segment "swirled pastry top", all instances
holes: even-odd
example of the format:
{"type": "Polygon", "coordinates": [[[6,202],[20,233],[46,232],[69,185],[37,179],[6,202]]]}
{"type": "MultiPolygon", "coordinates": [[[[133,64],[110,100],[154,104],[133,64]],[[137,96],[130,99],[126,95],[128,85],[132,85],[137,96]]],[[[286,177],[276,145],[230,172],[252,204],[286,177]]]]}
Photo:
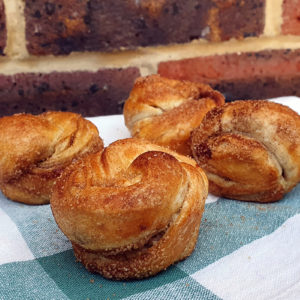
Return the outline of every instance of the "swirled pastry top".
{"type": "Polygon", "coordinates": [[[190,136],[190,132],[200,124],[205,114],[215,106],[224,104],[224,97],[218,92],[214,90],[206,84],[175,80],[165,78],[158,75],[152,75],[147,77],[137,79],[128,99],[125,103],[124,112],[125,124],[129,129],[133,137],[143,138],[160,145],[167,146],[174,150],[183,154],[190,154],[190,148],[188,144],[188,140],[190,136]]]}
{"type": "Polygon", "coordinates": [[[194,161],[158,146],[136,139],[126,139],[114,143],[107,147],[103,152],[89,155],[68,167],[55,185],[51,201],[51,207],[56,221],[61,229],[72,242],[77,256],[91,270],[100,272],[107,277],[120,278],[137,278],[156,273],[191,252],[195,244],[207,193],[207,180],[205,174],[200,168],[191,165],[194,161]],[[171,252],[167,244],[173,245],[179,243],[171,252]],[[120,257],[123,253],[126,257],[125,261],[120,257]],[[128,273],[130,268],[132,272],[128,273]]]}
{"type": "Polygon", "coordinates": [[[0,186],[6,196],[14,200],[32,203],[42,203],[49,202],[50,193],[49,189],[55,179],[67,165],[71,163],[73,159],[77,158],[89,152],[95,152],[103,148],[103,142],[99,136],[97,128],[90,122],[84,119],[78,114],[66,112],[47,112],[40,115],[21,114],[0,118],[0,186]]]}
{"type": "Polygon", "coordinates": [[[194,158],[205,170],[209,179],[211,192],[226,197],[243,200],[266,202],[279,200],[299,182],[300,178],[300,116],[288,107],[275,103],[261,100],[253,101],[248,100],[229,103],[210,111],[204,119],[202,123],[192,134],[192,150],[194,158]]]}

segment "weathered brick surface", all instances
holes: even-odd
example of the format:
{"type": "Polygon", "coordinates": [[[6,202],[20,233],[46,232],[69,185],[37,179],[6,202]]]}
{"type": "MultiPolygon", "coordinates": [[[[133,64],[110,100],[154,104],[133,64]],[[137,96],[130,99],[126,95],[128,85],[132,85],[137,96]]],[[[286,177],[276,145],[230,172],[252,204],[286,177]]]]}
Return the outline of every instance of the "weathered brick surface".
{"type": "Polygon", "coordinates": [[[244,53],[240,55],[235,54],[193,58],[179,61],[161,62],[158,68],[158,73],[169,78],[182,79],[207,83],[225,94],[227,100],[242,99],[254,99],[287,95],[300,95],[300,86],[295,84],[299,82],[300,74],[300,50],[290,51],[292,50],[275,50],[271,51],[265,51],[254,53],[244,53]]]}
{"type": "Polygon", "coordinates": [[[6,20],[4,6],[3,0],[0,0],[0,55],[3,55],[5,46],[6,46],[6,35],[7,37],[6,28],[6,20]]]}
{"type": "Polygon", "coordinates": [[[209,39],[213,41],[223,41],[232,38],[236,38],[240,39],[245,37],[254,36],[258,36],[262,33],[264,28],[265,8],[265,1],[259,1],[255,0],[249,1],[234,1],[226,0],[224,1],[221,0],[217,1],[211,1],[215,3],[214,8],[209,13],[209,27],[211,32],[209,39]]]}
{"type": "Polygon", "coordinates": [[[8,76],[0,75],[0,115],[10,115],[16,113],[24,112],[36,114],[49,110],[71,111],[83,114],[85,116],[90,116],[114,114],[118,114],[122,113],[123,102],[127,98],[132,87],[135,79],[140,75],[138,69],[134,68],[116,69],[100,70],[97,72],[83,72],[61,73],[55,72],[48,74],[37,74],[33,73],[19,74],[12,76],[8,76]]]}
{"type": "Polygon", "coordinates": [[[300,75],[288,75],[286,76],[269,76],[253,77],[248,80],[221,80],[217,83],[212,83],[211,86],[216,89],[223,93],[226,98],[226,101],[238,100],[240,99],[244,100],[251,99],[267,99],[277,97],[294,95],[300,97],[300,75]]]}
{"type": "Polygon", "coordinates": [[[283,12],[282,16],[283,20],[282,27],[282,32],[283,34],[287,34],[300,35],[300,0],[284,0],[283,3],[283,12]]]}
{"type": "Polygon", "coordinates": [[[51,54],[67,54],[73,51],[110,51],[122,48],[134,48],[139,46],[160,45],[175,43],[184,43],[199,38],[203,38],[213,41],[220,41],[232,38],[241,38],[249,36],[258,36],[263,32],[265,0],[254,0],[250,1],[238,0],[133,0],[46,0],[26,0],[25,14],[26,18],[26,34],[29,52],[36,55],[51,54]]]}

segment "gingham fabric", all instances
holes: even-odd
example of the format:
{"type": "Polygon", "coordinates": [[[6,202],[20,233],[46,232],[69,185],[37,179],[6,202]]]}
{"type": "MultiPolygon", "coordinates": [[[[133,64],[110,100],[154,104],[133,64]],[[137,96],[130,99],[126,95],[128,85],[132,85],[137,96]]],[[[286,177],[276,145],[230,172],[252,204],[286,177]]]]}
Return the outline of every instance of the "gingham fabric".
{"type": "MultiPolygon", "coordinates": [[[[280,201],[272,204],[259,204],[236,201],[210,196],[207,201],[201,225],[196,249],[190,257],[170,267],[156,276],[144,280],[120,282],[107,280],[96,274],[89,273],[80,263],[76,262],[70,243],[58,228],[53,218],[49,205],[37,206],[30,206],[13,202],[0,195],[0,299],[156,299],[285,299],[300,299],[300,184],[280,201]]],[[[128,137],[129,133],[124,126],[122,116],[91,118],[98,127],[106,145],[116,139],[128,137]]],[[[300,113],[300,98],[287,98],[278,100],[287,104],[300,113]]]]}

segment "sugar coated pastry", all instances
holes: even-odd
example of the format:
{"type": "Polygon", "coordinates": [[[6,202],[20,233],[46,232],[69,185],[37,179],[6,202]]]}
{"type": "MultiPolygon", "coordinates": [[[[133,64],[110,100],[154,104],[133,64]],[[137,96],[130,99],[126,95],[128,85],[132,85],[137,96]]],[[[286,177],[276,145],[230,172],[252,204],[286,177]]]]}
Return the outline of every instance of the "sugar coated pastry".
{"type": "Polygon", "coordinates": [[[216,195],[241,200],[261,202],[273,202],[279,200],[299,182],[300,178],[300,116],[288,107],[268,101],[259,100],[255,101],[248,100],[228,103],[221,107],[215,108],[208,113],[199,127],[193,131],[191,140],[193,156],[201,167],[205,170],[209,180],[210,191],[216,195]]]}
{"type": "Polygon", "coordinates": [[[125,279],[142,278],[154,275],[172,264],[189,256],[193,250],[197,240],[200,223],[208,190],[208,182],[205,174],[195,163],[192,159],[180,155],[156,145],[137,139],[128,139],[115,142],[106,148],[103,152],[89,155],[68,167],[55,185],[51,200],[51,208],[57,224],[67,237],[71,240],[76,258],[89,270],[99,273],[108,278],[120,280],[125,279]]]}
{"type": "Polygon", "coordinates": [[[37,116],[26,114],[19,114],[1,118],[0,121],[0,188],[5,195],[12,200],[29,204],[42,204],[49,203],[53,184],[64,168],[74,160],[88,153],[95,152],[103,149],[103,142],[99,136],[97,128],[90,122],[79,115],[74,113],[64,112],[47,112],[37,116]]]}
{"type": "Polygon", "coordinates": [[[125,123],[133,137],[142,138],[163,146],[165,146],[182,154],[187,155],[191,155],[189,140],[191,131],[199,125],[207,112],[216,106],[224,104],[224,96],[205,84],[168,79],[157,75],[152,75],[147,77],[137,79],[128,99],[125,103],[124,110],[125,123]]]}

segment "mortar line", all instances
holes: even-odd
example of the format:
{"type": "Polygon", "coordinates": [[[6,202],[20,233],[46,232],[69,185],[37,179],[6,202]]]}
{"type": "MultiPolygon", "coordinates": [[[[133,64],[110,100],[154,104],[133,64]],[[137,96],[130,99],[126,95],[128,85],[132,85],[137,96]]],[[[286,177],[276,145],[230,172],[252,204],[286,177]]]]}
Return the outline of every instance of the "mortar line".
{"type": "Polygon", "coordinates": [[[265,20],[264,35],[267,36],[276,36],[281,34],[282,16],[282,9],[283,1],[285,0],[266,0],[265,15],[265,20]]]}
{"type": "Polygon", "coordinates": [[[24,14],[25,2],[22,0],[3,0],[4,3],[6,20],[7,36],[6,46],[4,50],[5,55],[12,59],[20,59],[24,58],[28,56],[28,52],[26,48],[25,25],[25,18],[24,14]]]}

